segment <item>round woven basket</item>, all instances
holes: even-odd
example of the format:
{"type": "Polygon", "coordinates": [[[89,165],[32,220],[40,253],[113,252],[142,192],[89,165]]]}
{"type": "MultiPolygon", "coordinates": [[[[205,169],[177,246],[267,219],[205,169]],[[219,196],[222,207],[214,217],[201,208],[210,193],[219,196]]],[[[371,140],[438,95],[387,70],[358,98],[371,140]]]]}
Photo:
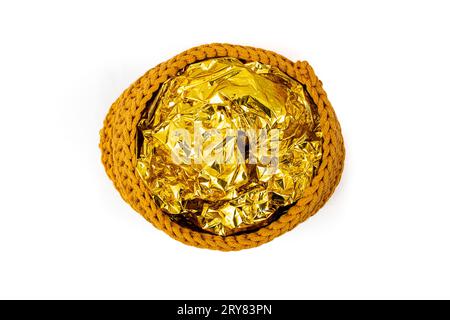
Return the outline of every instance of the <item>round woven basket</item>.
{"type": "Polygon", "coordinates": [[[173,238],[186,244],[198,247],[226,251],[246,249],[261,245],[290,230],[316,213],[330,197],[338,184],[342,173],[345,154],[343,140],[339,123],[320,81],[309,64],[305,61],[293,62],[278,54],[267,50],[244,46],[225,44],[210,44],[192,48],[151,69],[130,86],[112,105],[106,117],[100,136],[100,144],[102,159],[106,172],[125,201],[157,228],[163,231],[173,238]],[[148,102],[163,82],[172,77],[188,65],[203,60],[217,57],[234,57],[246,62],[256,61],[274,66],[303,84],[316,105],[320,116],[320,123],[323,134],[323,154],[321,164],[309,187],[305,190],[302,198],[284,214],[268,225],[252,232],[224,237],[196,231],[178,224],[173,221],[155,205],[145,185],[138,175],[135,168],[137,163],[136,144],[137,125],[148,102]]]}

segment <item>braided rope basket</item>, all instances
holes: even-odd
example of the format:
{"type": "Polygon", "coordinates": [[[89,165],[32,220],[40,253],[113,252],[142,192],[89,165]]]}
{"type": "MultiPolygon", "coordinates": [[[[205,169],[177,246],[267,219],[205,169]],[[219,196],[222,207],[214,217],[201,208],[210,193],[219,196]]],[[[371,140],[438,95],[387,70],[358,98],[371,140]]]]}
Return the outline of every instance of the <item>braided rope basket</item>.
{"type": "Polygon", "coordinates": [[[106,117],[100,136],[100,144],[102,159],[106,172],[125,201],[157,228],[163,231],[173,238],[186,244],[198,247],[226,251],[246,249],[261,245],[290,230],[316,213],[331,196],[339,182],[342,173],[345,154],[344,145],[339,123],[320,81],[309,64],[305,61],[292,62],[277,53],[257,48],[226,44],[210,44],[192,48],[155,67],[147,72],[127,89],[122,94],[112,105],[106,117]],[[136,173],[137,158],[136,153],[136,142],[137,126],[146,105],[163,82],[174,76],[187,65],[203,60],[218,57],[233,57],[246,62],[256,61],[274,66],[303,84],[316,105],[320,116],[320,123],[323,134],[323,154],[321,164],[309,187],[305,190],[302,198],[284,214],[268,225],[253,232],[223,237],[192,230],[174,222],[156,206],[143,182],[136,173]]]}

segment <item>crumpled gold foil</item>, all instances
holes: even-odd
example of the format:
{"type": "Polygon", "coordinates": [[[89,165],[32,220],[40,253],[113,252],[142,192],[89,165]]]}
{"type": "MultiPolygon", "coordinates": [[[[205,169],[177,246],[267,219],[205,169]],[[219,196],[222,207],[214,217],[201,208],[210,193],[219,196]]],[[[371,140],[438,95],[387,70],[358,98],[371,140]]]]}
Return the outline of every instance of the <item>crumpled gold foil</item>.
{"type": "Polygon", "coordinates": [[[216,58],[189,65],[175,77],[168,80],[163,84],[146,111],[138,126],[139,132],[137,171],[147,186],[156,204],[174,218],[212,233],[224,236],[254,229],[267,224],[275,213],[298,200],[309,183],[320,163],[322,155],[322,137],[317,110],[302,85],[276,68],[256,62],[245,64],[235,58],[216,58]]]}

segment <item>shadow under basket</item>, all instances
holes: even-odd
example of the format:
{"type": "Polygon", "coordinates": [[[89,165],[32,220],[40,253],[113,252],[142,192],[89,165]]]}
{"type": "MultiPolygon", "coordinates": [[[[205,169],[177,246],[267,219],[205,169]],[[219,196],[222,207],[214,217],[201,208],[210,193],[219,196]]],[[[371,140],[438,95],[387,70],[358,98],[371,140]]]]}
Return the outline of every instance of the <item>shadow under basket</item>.
{"type": "Polygon", "coordinates": [[[292,229],[316,213],[331,196],[339,182],[342,174],[345,155],[343,139],[339,123],[320,81],[309,64],[305,61],[293,62],[278,54],[267,50],[244,46],[225,44],[210,44],[192,48],[151,69],[124,91],[111,107],[104,121],[104,126],[100,133],[100,146],[103,164],[107,173],[124,200],[157,228],[163,231],[176,240],[195,247],[227,251],[234,251],[259,246],[292,229]],[[137,126],[146,108],[147,104],[165,81],[175,76],[188,65],[203,60],[221,57],[229,57],[236,58],[244,62],[259,62],[276,67],[302,84],[317,107],[323,136],[321,163],[309,186],[304,190],[302,198],[284,212],[275,216],[268,225],[254,231],[225,236],[215,235],[197,230],[182,223],[178,223],[156,206],[145,184],[136,172],[137,156],[137,126]]]}

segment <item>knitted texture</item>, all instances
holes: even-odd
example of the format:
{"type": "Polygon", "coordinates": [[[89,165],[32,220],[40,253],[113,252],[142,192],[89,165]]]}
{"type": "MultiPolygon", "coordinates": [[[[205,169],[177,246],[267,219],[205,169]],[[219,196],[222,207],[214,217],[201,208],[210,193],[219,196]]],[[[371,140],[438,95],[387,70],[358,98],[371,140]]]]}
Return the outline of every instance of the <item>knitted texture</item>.
{"type": "Polygon", "coordinates": [[[343,140],[339,123],[320,81],[307,61],[299,61],[295,63],[276,53],[258,48],[227,44],[210,44],[192,48],[155,67],[147,72],[127,89],[122,94],[112,105],[104,121],[104,126],[100,133],[100,147],[102,154],[102,161],[106,172],[125,201],[157,228],[163,231],[173,238],[186,244],[198,247],[226,251],[246,249],[261,245],[290,230],[316,213],[331,196],[339,182],[343,169],[345,154],[343,140]],[[174,76],[187,65],[203,60],[218,57],[234,57],[246,62],[256,61],[276,67],[305,86],[307,91],[318,108],[323,139],[323,154],[320,167],[300,200],[284,214],[268,225],[253,232],[224,237],[192,230],[174,222],[155,205],[145,185],[136,172],[137,156],[136,142],[137,126],[148,102],[163,82],[174,76]]]}

